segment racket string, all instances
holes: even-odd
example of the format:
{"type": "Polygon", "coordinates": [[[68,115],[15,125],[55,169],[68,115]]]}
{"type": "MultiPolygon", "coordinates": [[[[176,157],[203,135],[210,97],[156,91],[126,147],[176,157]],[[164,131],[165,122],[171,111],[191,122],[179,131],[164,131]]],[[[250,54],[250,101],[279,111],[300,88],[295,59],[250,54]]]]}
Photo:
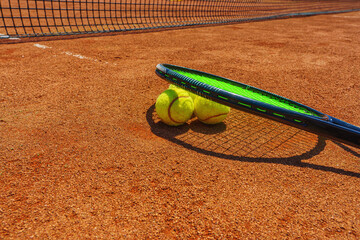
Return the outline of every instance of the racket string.
{"type": "Polygon", "coordinates": [[[297,112],[318,117],[323,117],[320,114],[300,105],[293,102],[285,98],[260,90],[244,84],[229,81],[225,79],[215,76],[198,73],[193,73],[188,71],[184,71],[176,69],[171,69],[180,74],[203,83],[208,84],[219,89],[227,91],[248,98],[265,103],[278,107],[290,110],[297,112]]]}

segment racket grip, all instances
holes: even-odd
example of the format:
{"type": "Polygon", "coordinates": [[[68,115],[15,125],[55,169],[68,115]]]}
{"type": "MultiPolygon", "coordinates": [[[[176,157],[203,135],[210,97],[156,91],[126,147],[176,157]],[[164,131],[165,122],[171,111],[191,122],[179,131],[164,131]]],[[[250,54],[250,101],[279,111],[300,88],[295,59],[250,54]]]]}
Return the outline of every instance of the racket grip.
{"type": "Polygon", "coordinates": [[[357,133],[360,134],[360,127],[358,127],[354,125],[348,123],[336,118],[332,117],[330,117],[330,121],[336,124],[350,129],[354,131],[355,131],[359,132],[357,133]]]}

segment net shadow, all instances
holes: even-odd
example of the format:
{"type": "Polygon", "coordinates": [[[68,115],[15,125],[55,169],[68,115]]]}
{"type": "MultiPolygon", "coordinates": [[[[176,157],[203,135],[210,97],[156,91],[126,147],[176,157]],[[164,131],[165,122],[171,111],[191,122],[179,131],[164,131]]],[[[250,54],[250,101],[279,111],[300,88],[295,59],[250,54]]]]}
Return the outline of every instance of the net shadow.
{"type": "Polygon", "coordinates": [[[177,127],[168,126],[162,123],[156,114],[154,104],[148,109],[146,117],[151,130],[154,134],[167,140],[191,150],[206,155],[232,160],[247,162],[257,162],[274,163],[315,169],[360,178],[360,173],[357,173],[327,166],[323,166],[302,161],[312,158],[322,152],[326,145],[325,138],[308,132],[267,119],[233,109],[224,122],[216,125],[205,125],[194,118],[184,125],[177,127]]]}

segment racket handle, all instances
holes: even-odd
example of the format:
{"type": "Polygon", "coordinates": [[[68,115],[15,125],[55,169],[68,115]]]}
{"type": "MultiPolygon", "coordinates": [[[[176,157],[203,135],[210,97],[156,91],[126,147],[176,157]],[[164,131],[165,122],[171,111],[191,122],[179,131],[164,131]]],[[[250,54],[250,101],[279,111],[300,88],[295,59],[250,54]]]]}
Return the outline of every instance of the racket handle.
{"type": "Polygon", "coordinates": [[[360,128],[358,127],[338,119],[330,116],[328,116],[329,118],[329,123],[325,128],[328,136],[333,139],[342,142],[346,143],[355,147],[360,148],[360,128]]]}

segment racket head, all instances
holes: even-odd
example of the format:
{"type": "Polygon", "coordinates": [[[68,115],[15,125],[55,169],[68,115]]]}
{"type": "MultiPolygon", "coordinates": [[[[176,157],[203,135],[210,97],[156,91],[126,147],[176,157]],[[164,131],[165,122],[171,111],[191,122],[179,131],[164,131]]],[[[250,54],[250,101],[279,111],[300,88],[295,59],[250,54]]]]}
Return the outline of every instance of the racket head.
{"type": "Polygon", "coordinates": [[[310,118],[328,120],[329,116],[309,107],[275,94],[248,85],[215,75],[179,66],[167,64],[158,64],[156,68],[156,74],[173,84],[206,98],[234,108],[281,121],[290,122],[296,125],[306,125],[306,119],[310,118]]]}

